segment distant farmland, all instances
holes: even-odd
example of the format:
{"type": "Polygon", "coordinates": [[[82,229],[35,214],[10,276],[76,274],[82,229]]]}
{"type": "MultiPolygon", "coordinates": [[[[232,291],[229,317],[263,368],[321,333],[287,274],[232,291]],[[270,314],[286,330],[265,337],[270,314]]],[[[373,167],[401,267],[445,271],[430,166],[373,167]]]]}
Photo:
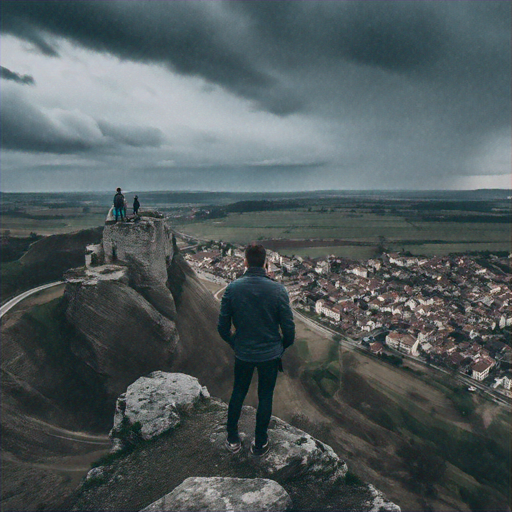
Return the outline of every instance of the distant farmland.
{"type": "MultiPolygon", "coordinates": [[[[143,208],[156,208],[171,215],[171,225],[178,230],[205,240],[220,240],[243,245],[252,240],[260,240],[267,246],[283,254],[316,257],[331,254],[356,259],[367,259],[383,251],[402,251],[428,256],[470,252],[511,253],[511,212],[510,191],[483,191],[411,192],[345,192],[341,191],[301,193],[249,194],[166,192],[150,192],[140,193],[143,208]]],[[[89,193],[85,194],[2,194],[2,234],[18,237],[64,233],[102,225],[112,201],[112,193],[89,193]]]]}
{"type": "Polygon", "coordinates": [[[177,224],[176,229],[201,238],[244,244],[251,240],[261,240],[267,247],[288,255],[317,256],[331,254],[358,259],[365,259],[376,254],[380,246],[389,251],[409,251],[415,255],[440,255],[456,252],[502,252],[511,250],[511,235],[510,224],[503,222],[465,222],[463,215],[455,220],[453,210],[447,220],[411,220],[402,215],[390,213],[378,214],[366,211],[355,213],[338,208],[328,212],[303,209],[239,213],[229,213],[227,217],[177,224]]]}

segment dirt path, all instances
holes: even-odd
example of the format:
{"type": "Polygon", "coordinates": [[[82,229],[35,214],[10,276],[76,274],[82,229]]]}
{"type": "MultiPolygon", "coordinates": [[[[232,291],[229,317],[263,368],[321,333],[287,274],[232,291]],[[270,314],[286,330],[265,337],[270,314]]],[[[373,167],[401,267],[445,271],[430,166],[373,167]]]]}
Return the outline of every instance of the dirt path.
{"type": "Polygon", "coordinates": [[[38,425],[43,429],[44,429],[46,434],[55,437],[75,442],[79,442],[87,444],[95,444],[101,446],[110,446],[110,441],[108,435],[96,435],[79,431],[74,431],[57,426],[36,418],[30,418],[31,422],[38,425]]]}

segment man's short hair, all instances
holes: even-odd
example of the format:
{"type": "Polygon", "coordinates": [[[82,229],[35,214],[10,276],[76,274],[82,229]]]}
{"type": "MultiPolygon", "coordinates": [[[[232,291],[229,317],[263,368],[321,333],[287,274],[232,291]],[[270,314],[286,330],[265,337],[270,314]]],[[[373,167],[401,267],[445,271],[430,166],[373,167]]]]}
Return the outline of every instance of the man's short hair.
{"type": "Polygon", "coordinates": [[[248,245],[245,250],[245,255],[249,267],[263,267],[265,262],[266,256],[266,251],[263,245],[253,242],[248,245]]]}

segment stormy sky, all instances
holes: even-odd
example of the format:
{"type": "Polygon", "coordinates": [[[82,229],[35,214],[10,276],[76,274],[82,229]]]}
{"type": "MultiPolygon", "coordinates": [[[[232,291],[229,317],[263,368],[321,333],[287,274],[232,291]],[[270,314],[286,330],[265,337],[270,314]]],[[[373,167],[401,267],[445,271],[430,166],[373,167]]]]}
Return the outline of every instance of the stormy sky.
{"type": "Polygon", "coordinates": [[[340,1],[217,0],[187,1],[43,1],[1,0],[1,185],[3,191],[73,191],[112,190],[118,186],[131,190],[276,191],[334,189],[444,189],[511,188],[511,4],[508,0],[340,1]]]}

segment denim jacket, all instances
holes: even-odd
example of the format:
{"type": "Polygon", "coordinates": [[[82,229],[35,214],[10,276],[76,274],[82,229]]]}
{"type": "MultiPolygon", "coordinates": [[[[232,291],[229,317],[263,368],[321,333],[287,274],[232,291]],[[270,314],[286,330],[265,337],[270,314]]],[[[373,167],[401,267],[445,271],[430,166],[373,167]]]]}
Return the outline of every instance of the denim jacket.
{"type": "Polygon", "coordinates": [[[249,267],[243,276],[228,285],[222,299],[218,324],[218,331],[221,337],[233,347],[237,358],[249,362],[261,362],[280,357],[286,348],[294,343],[295,327],[288,295],[284,286],[270,279],[262,267],[249,267]],[[231,323],[235,328],[235,333],[231,334],[231,323]]]}

